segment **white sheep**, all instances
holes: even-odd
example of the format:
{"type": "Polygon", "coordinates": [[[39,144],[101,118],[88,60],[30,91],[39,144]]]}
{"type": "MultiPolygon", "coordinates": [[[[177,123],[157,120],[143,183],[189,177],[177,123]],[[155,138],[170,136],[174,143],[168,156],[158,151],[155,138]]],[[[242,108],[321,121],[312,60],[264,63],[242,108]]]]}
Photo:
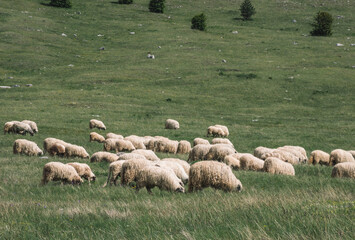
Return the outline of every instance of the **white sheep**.
{"type": "Polygon", "coordinates": [[[127,140],[110,138],[104,141],[104,151],[114,151],[118,152],[125,151],[131,151],[135,150],[135,148],[131,142],[127,140]]]}
{"type": "Polygon", "coordinates": [[[117,161],[118,161],[119,158],[120,157],[115,154],[107,152],[100,151],[93,154],[90,159],[90,162],[106,162],[111,163],[117,161]]]}
{"type": "Polygon", "coordinates": [[[49,162],[44,165],[41,183],[43,185],[47,184],[50,181],[61,181],[62,183],[81,184],[83,181],[79,175],[78,174],[74,167],[58,162],[49,162]]]}
{"type": "Polygon", "coordinates": [[[179,164],[183,167],[184,170],[187,175],[189,174],[190,166],[190,164],[184,160],[183,160],[176,158],[165,158],[160,161],[168,161],[175,162],[179,164]]]}
{"type": "Polygon", "coordinates": [[[159,161],[154,165],[159,165],[159,166],[172,169],[177,177],[185,184],[187,183],[188,179],[188,175],[185,171],[184,169],[179,163],[171,161],[159,161]]]}
{"type": "Polygon", "coordinates": [[[121,135],[120,135],[113,133],[107,133],[106,135],[106,139],[112,138],[117,139],[123,139],[125,138],[121,135]]]}
{"type": "Polygon", "coordinates": [[[31,128],[34,133],[38,133],[38,129],[37,125],[34,121],[28,120],[24,120],[21,122],[28,124],[31,128]]]}
{"type": "Polygon", "coordinates": [[[275,150],[274,150],[270,153],[268,153],[264,154],[265,159],[269,157],[275,157],[280,159],[286,162],[288,162],[294,165],[297,164],[299,164],[299,158],[293,154],[291,152],[277,149],[275,150]]]}
{"type": "Polygon", "coordinates": [[[104,187],[106,187],[109,182],[111,187],[112,184],[117,185],[117,180],[121,173],[122,166],[125,161],[126,163],[126,160],[119,160],[121,161],[117,161],[110,163],[109,168],[108,176],[107,180],[103,186],[104,187]]]}
{"type": "Polygon", "coordinates": [[[97,128],[101,130],[106,130],[106,127],[102,121],[94,119],[91,119],[89,125],[90,129],[95,128],[97,128]]]}
{"type": "Polygon", "coordinates": [[[133,152],[131,153],[125,153],[121,154],[118,156],[118,160],[126,160],[135,159],[139,159],[150,160],[148,159],[143,155],[138,153],[133,153],[133,152]]]}
{"type": "Polygon", "coordinates": [[[352,155],[354,158],[355,160],[355,150],[350,150],[348,151],[351,155],[352,153],[352,155]]]}
{"type": "Polygon", "coordinates": [[[194,146],[191,151],[188,158],[188,161],[192,161],[201,160],[205,159],[205,158],[209,151],[212,145],[199,144],[195,146],[194,146]]]}
{"type": "Polygon", "coordinates": [[[208,153],[206,155],[204,159],[207,160],[212,160],[223,161],[225,157],[231,154],[233,154],[237,152],[231,145],[227,144],[214,144],[216,145],[211,145],[211,146],[208,153]]]}
{"type": "Polygon", "coordinates": [[[346,177],[355,179],[355,162],[340,162],[342,163],[337,163],[332,170],[332,177],[346,177]]]}
{"type": "Polygon", "coordinates": [[[25,135],[28,133],[32,136],[34,135],[34,133],[32,129],[29,124],[23,123],[24,122],[19,122],[15,121],[12,127],[12,129],[13,133],[25,135]]]}
{"type": "Polygon", "coordinates": [[[123,163],[121,170],[121,185],[124,186],[128,184],[133,181],[136,181],[136,179],[138,172],[142,170],[144,167],[155,164],[154,163],[154,162],[148,160],[138,159],[132,159],[123,163]]]}
{"type": "Polygon", "coordinates": [[[57,142],[50,146],[50,147],[48,151],[49,155],[54,156],[64,157],[65,151],[65,147],[64,145],[57,142]]]}
{"type": "Polygon", "coordinates": [[[156,142],[160,140],[167,141],[169,141],[169,139],[165,137],[160,136],[156,136],[151,138],[146,146],[147,149],[149,150],[156,151],[157,145],[157,143],[156,142]]]}
{"type": "Polygon", "coordinates": [[[224,131],[219,127],[213,126],[209,126],[207,130],[207,134],[206,136],[208,137],[212,135],[214,137],[224,137],[224,131]]]}
{"type": "MultiPolygon", "coordinates": [[[[45,152],[49,152],[51,148],[54,144],[60,144],[65,147],[66,143],[67,142],[62,141],[62,140],[54,138],[46,138],[43,143],[44,154],[45,152]]],[[[63,153],[64,155],[64,152],[63,153]]]]}
{"type": "Polygon", "coordinates": [[[64,156],[68,158],[71,157],[89,158],[90,157],[88,153],[87,152],[84,147],[72,144],[67,143],[63,146],[65,146],[65,151],[64,156]]]}
{"type": "Polygon", "coordinates": [[[234,146],[230,140],[225,138],[215,138],[213,139],[212,139],[211,143],[214,144],[228,144],[232,146],[233,148],[234,146]]]}
{"type": "Polygon", "coordinates": [[[155,142],[155,148],[154,146],[155,151],[160,152],[171,153],[176,154],[179,142],[178,141],[170,140],[169,140],[162,139],[155,142]]]}
{"type": "Polygon", "coordinates": [[[288,146],[283,146],[285,147],[278,147],[277,149],[279,150],[288,152],[294,155],[298,158],[298,162],[301,163],[306,163],[308,159],[307,160],[307,156],[303,155],[303,153],[296,148],[288,146]]]}
{"type": "Polygon", "coordinates": [[[265,172],[267,172],[273,174],[279,174],[295,176],[295,171],[293,165],[289,163],[283,161],[277,158],[273,157],[270,157],[265,160],[264,165],[262,170],[265,172]]]}
{"type": "Polygon", "coordinates": [[[244,155],[240,157],[240,169],[245,170],[260,171],[262,170],[264,165],[264,161],[256,157],[251,154],[244,154],[244,155]]]}
{"type": "Polygon", "coordinates": [[[203,144],[208,145],[210,144],[208,140],[201,138],[195,138],[193,141],[193,146],[195,146],[199,144],[203,144]]]}
{"type": "Polygon", "coordinates": [[[223,135],[224,137],[228,137],[229,135],[229,131],[227,127],[223,125],[220,125],[216,124],[215,127],[218,127],[222,129],[224,134],[223,135]]]}
{"type": "Polygon", "coordinates": [[[98,143],[103,143],[105,140],[105,138],[101,135],[95,132],[91,132],[90,135],[90,142],[95,141],[100,142],[98,143]]]}
{"type": "Polygon", "coordinates": [[[141,137],[133,135],[129,136],[128,136],[123,139],[129,141],[134,145],[135,149],[146,149],[146,147],[143,142],[143,139],[141,137]]]}
{"type": "Polygon", "coordinates": [[[135,150],[131,152],[134,153],[142,155],[148,160],[152,161],[156,161],[160,160],[158,156],[151,150],[137,149],[139,150],[135,150]]]}
{"type": "Polygon", "coordinates": [[[247,153],[235,153],[233,154],[228,155],[224,158],[223,162],[227,165],[231,167],[231,168],[236,170],[240,169],[240,157],[244,155],[245,154],[247,153]]]}
{"type": "Polygon", "coordinates": [[[329,165],[330,156],[331,155],[323,151],[319,150],[315,150],[313,151],[312,151],[309,158],[308,163],[311,164],[315,165],[316,164],[325,165],[329,165]]]}
{"type": "Polygon", "coordinates": [[[147,189],[148,193],[152,194],[151,188],[157,187],[161,190],[164,190],[174,192],[185,192],[184,186],[180,179],[176,177],[173,171],[169,169],[157,166],[147,166],[141,170],[137,175],[136,186],[137,193],[141,188],[145,187],[147,189]]]}
{"type": "Polygon", "coordinates": [[[8,121],[10,122],[6,122],[4,125],[4,129],[3,127],[4,131],[4,136],[6,133],[11,134],[9,133],[14,133],[14,131],[13,126],[15,122],[19,122],[17,121],[8,121]]]}
{"type": "Polygon", "coordinates": [[[330,154],[330,161],[329,161],[331,166],[333,166],[339,163],[348,162],[353,162],[355,161],[353,156],[352,155],[352,154],[347,151],[340,149],[334,149],[330,154]]]}
{"type": "Polygon", "coordinates": [[[85,179],[88,180],[88,181],[90,185],[90,181],[94,181],[96,180],[96,176],[95,175],[92,171],[90,167],[86,164],[85,163],[71,162],[66,164],[74,167],[80,177],[85,179]]]}
{"type": "Polygon", "coordinates": [[[30,156],[36,156],[43,155],[43,152],[38,146],[35,142],[29,141],[25,139],[16,139],[13,145],[13,153],[16,154],[24,154],[30,156]]]}
{"type": "Polygon", "coordinates": [[[275,149],[274,149],[260,146],[256,148],[255,148],[254,152],[254,156],[258,158],[263,159],[263,160],[267,158],[266,155],[268,153],[272,153],[275,149]]]}
{"type": "Polygon", "coordinates": [[[165,123],[165,129],[179,129],[179,122],[175,120],[171,119],[167,119],[165,123]]]}
{"type": "Polygon", "coordinates": [[[185,140],[181,140],[178,145],[177,150],[177,154],[188,154],[191,150],[191,146],[190,142],[189,142],[185,140]]]}
{"type": "Polygon", "coordinates": [[[211,187],[218,189],[221,189],[225,191],[242,191],[242,185],[240,181],[236,178],[232,171],[230,167],[223,163],[215,161],[202,161],[196,163],[191,166],[190,170],[189,179],[189,184],[188,182],[189,187],[188,191],[191,192],[198,190],[202,190],[202,188],[211,187]]]}
{"type": "Polygon", "coordinates": [[[303,155],[303,159],[308,159],[307,157],[307,153],[305,149],[303,147],[299,146],[297,146],[285,145],[284,147],[288,148],[292,148],[298,151],[303,155]]]}

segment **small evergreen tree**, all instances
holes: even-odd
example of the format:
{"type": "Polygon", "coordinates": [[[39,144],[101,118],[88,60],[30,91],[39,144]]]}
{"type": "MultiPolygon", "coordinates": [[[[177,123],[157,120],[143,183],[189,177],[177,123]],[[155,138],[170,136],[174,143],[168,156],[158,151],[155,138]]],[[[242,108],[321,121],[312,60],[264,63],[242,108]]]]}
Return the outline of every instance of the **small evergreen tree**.
{"type": "Polygon", "coordinates": [[[327,12],[318,12],[314,19],[314,21],[311,25],[313,26],[313,30],[310,32],[312,36],[331,36],[332,34],[332,25],[333,19],[332,15],[327,12]]]}
{"type": "Polygon", "coordinates": [[[194,16],[191,21],[192,25],[191,24],[191,29],[197,29],[203,31],[205,31],[206,27],[206,17],[202,12],[201,14],[194,16]]]}
{"type": "Polygon", "coordinates": [[[240,6],[241,16],[242,16],[244,20],[248,20],[252,18],[250,17],[256,13],[256,12],[254,7],[250,1],[251,0],[244,0],[244,1],[240,6]]]}
{"type": "Polygon", "coordinates": [[[150,12],[161,13],[163,13],[165,8],[165,0],[150,0],[149,7],[150,12]]]}
{"type": "Polygon", "coordinates": [[[72,6],[71,2],[69,1],[71,0],[51,0],[50,5],[56,7],[67,8],[71,8],[72,6]]]}
{"type": "Polygon", "coordinates": [[[119,0],[118,3],[121,4],[132,4],[133,2],[133,0],[119,0]]]}

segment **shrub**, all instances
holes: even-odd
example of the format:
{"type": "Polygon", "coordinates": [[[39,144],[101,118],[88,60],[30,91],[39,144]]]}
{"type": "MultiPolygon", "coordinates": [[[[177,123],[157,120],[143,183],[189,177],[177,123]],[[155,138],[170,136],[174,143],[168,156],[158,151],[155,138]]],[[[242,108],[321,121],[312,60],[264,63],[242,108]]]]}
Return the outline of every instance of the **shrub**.
{"type": "Polygon", "coordinates": [[[192,25],[191,24],[191,29],[197,29],[203,31],[205,31],[206,27],[206,18],[204,14],[202,12],[201,14],[194,16],[191,21],[192,25]]]}
{"type": "Polygon", "coordinates": [[[71,0],[51,0],[50,5],[56,7],[67,8],[71,8],[72,6],[71,2],[69,1],[71,0]]]}
{"type": "Polygon", "coordinates": [[[241,16],[242,16],[244,20],[248,20],[252,18],[250,17],[256,13],[256,12],[254,7],[250,1],[251,0],[244,0],[244,1],[240,6],[241,16]]]}
{"type": "Polygon", "coordinates": [[[310,32],[312,36],[331,36],[332,34],[332,25],[333,19],[332,15],[327,12],[318,12],[314,19],[314,21],[311,25],[313,26],[313,30],[310,32]]]}
{"type": "Polygon", "coordinates": [[[133,2],[133,0],[119,0],[118,3],[121,4],[132,4],[133,2]]]}
{"type": "Polygon", "coordinates": [[[150,0],[149,7],[150,12],[161,13],[163,13],[165,8],[165,0],[150,0]]]}

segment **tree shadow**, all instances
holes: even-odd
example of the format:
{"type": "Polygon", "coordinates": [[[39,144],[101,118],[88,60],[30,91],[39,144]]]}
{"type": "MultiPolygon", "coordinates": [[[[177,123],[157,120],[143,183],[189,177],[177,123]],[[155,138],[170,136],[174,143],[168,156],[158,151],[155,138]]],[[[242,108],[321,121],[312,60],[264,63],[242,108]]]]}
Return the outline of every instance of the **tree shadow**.
{"type": "Polygon", "coordinates": [[[40,4],[44,6],[53,6],[49,3],[46,3],[42,2],[40,4]]]}
{"type": "Polygon", "coordinates": [[[236,17],[234,18],[233,19],[233,20],[242,21],[253,21],[253,19],[247,19],[247,20],[241,17],[236,17]]]}
{"type": "Polygon", "coordinates": [[[119,4],[117,0],[116,2],[110,2],[113,4],[119,4]]]}

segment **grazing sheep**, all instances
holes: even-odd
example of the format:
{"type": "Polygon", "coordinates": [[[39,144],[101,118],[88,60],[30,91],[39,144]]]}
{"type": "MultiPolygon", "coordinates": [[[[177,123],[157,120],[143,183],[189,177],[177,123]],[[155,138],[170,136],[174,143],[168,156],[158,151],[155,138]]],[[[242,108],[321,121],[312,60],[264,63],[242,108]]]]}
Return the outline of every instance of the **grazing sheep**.
{"type": "Polygon", "coordinates": [[[31,128],[34,133],[38,133],[38,129],[37,124],[33,121],[28,120],[24,120],[21,122],[28,124],[31,128]]]}
{"type": "Polygon", "coordinates": [[[352,155],[354,158],[355,160],[355,150],[349,150],[351,151],[347,151],[351,154],[352,154],[352,155]]]}
{"type": "Polygon", "coordinates": [[[330,165],[333,166],[339,163],[348,162],[353,162],[355,161],[353,156],[352,155],[352,154],[347,151],[340,149],[334,149],[330,154],[330,165]]]}
{"type": "Polygon", "coordinates": [[[41,182],[42,186],[46,184],[50,181],[61,181],[62,183],[81,184],[83,181],[79,175],[78,174],[74,167],[58,162],[50,162],[46,164],[45,163],[43,170],[43,174],[41,182]]]}
{"type": "Polygon", "coordinates": [[[240,157],[244,155],[245,154],[247,153],[235,153],[233,154],[228,155],[224,158],[223,162],[227,165],[231,167],[231,168],[236,170],[240,169],[240,157]]]}
{"type": "Polygon", "coordinates": [[[207,130],[207,135],[205,136],[209,137],[211,135],[214,137],[223,137],[224,135],[224,131],[219,127],[213,126],[209,126],[207,130]]]}
{"type": "Polygon", "coordinates": [[[201,160],[205,159],[205,158],[209,151],[212,145],[199,144],[195,146],[194,146],[191,151],[188,158],[188,161],[192,161],[201,160]]]}
{"type": "Polygon", "coordinates": [[[278,150],[285,151],[290,153],[297,157],[298,158],[298,162],[301,163],[306,163],[308,159],[307,158],[307,157],[303,155],[301,151],[300,151],[295,148],[288,146],[283,146],[285,147],[280,147],[276,149],[278,150]]]}
{"type": "Polygon", "coordinates": [[[35,156],[42,155],[43,153],[42,151],[35,142],[29,141],[25,139],[16,139],[13,145],[13,153],[16,154],[24,154],[30,156],[35,156]]]}
{"type": "Polygon", "coordinates": [[[153,139],[155,138],[151,136],[145,136],[143,137],[142,138],[143,143],[145,146],[147,150],[148,148],[149,142],[153,139]]]}
{"type": "Polygon", "coordinates": [[[256,157],[251,154],[244,154],[244,155],[240,157],[240,169],[245,170],[260,171],[262,170],[264,165],[264,161],[256,157]]]}
{"type": "Polygon", "coordinates": [[[136,181],[136,177],[139,171],[143,169],[144,167],[155,164],[154,163],[154,162],[148,160],[138,159],[132,159],[123,163],[121,171],[121,185],[124,186],[128,184],[133,181],[136,181]]]}
{"type": "Polygon", "coordinates": [[[176,154],[179,142],[178,141],[170,140],[169,140],[162,139],[155,142],[155,151],[159,152],[163,152],[176,154]]]}
{"type": "Polygon", "coordinates": [[[294,165],[299,163],[299,158],[293,154],[288,151],[280,150],[276,149],[270,153],[266,153],[264,156],[265,156],[265,159],[269,157],[275,157],[280,159],[284,161],[284,162],[288,162],[294,165]]]}
{"type": "Polygon", "coordinates": [[[142,155],[148,160],[152,161],[156,161],[160,160],[159,158],[152,150],[148,150],[138,149],[139,150],[135,150],[131,152],[134,153],[142,155]]]}
{"type": "Polygon", "coordinates": [[[188,182],[189,187],[188,191],[191,192],[207,187],[212,187],[217,189],[221,189],[225,191],[242,191],[242,185],[240,181],[236,178],[232,171],[230,167],[223,163],[215,161],[202,161],[196,163],[191,166],[190,170],[189,179],[189,184],[188,182]]]}
{"type": "Polygon", "coordinates": [[[133,145],[135,148],[136,149],[146,149],[146,147],[143,142],[142,138],[134,135],[130,135],[132,136],[125,137],[124,140],[130,141],[133,145]]]}
{"type": "Polygon", "coordinates": [[[103,143],[105,140],[105,138],[101,135],[95,132],[91,132],[90,135],[90,142],[95,141],[100,142],[98,143],[103,143]]]}
{"type": "Polygon", "coordinates": [[[116,161],[111,163],[109,166],[109,168],[108,177],[106,183],[102,186],[105,187],[106,187],[109,182],[111,187],[113,182],[115,186],[116,184],[117,186],[117,180],[121,173],[122,166],[125,161],[126,163],[126,160],[119,160],[121,161],[116,161]]]}
{"type": "Polygon", "coordinates": [[[184,160],[183,160],[176,158],[165,158],[160,161],[168,161],[175,162],[181,165],[188,176],[190,168],[190,164],[188,163],[184,160]]]}
{"type": "Polygon", "coordinates": [[[199,144],[203,144],[208,145],[210,144],[208,140],[201,138],[195,138],[193,141],[193,146],[195,146],[199,144]]]}
{"type": "Polygon", "coordinates": [[[181,140],[178,145],[177,150],[177,154],[188,154],[191,150],[191,146],[190,142],[189,142],[185,140],[181,140]]]}
{"type": "Polygon", "coordinates": [[[91,119],[89,125],[90,129],[95,128],[97,128],[101,130],[102,128],[102,130],[106,130],[106,127],[103,122],[95,119],[91,119]]]}
{"type": "Polygon", "coordinates": [[[48,151],[49,155],[54,156],[58,155],[56,156],[64,157],[65,151],[65,146],[62,144],[58,143],[54,143],[53,146],[52,144],[48,151]]]}
{"type": "Polygon", "coordinates": [[[112,138],[117,139],[123,139],[125,138],[121,135],[119,135],[112,133],[107,133],[106,135],[106,139],[112,138]]]}
{"type": "Polygon", "coordinates": [[[218,127],[222,129],[224,134],[223,135],[224,137],[228,137],[229,135],[229,131],[227,127],[223,125],[220,125],[216,124],[215,127],[218,127]]]}
{"type": "Polygon", "coordinates": [[[112,138],[107,138],[104,142],[104,151],[115,151],[116,147],[116,142],[120,139],[112,138]]]}
{"type": "Polygon", "coordinates": [[[160,161],[155,164],[165,168],[169,168],[173,170],[176,176],[185,184],[187,183],[188,179],[188,175],[185,171],[184,169],[179,163],[171,161],[160,161]]]}
{"type": "Polygon", "coordinates": [[[262,170],[265,172],[267,172],[273,174],[279,174],[295,176],[295,171],[293,165],[289,163],[283,161],[277,158],[273,157],[270,157],[265,160],[264,165],[262,170]]]}
{"type": "Polygon", "coordinates": [[[234,146],[230,140],[225,138],[215,138],[213,139],[212,139],[211,143],[214,144],[227,144],[232,146],[233,148],[234,146]]]}
{"type": "Polygon", "coordinates": [[[175,120],[171,119],[167,119],[165,123],[165,129],[179,129],[179,122],[175,120]]]}
{"type": "Polygon", "coordinates": [[[180,179],[177,177],[171,169],[169,169],[157,166],[146,166],[137,174],[136,189],[137,192],[144,187],[147,189],[148,193],[152,194],[151,188],[157,187],[161,190],[164,190],[172,192],[185,192],[184,186],[180,179]]]}
{"type": "Polygon", "coordinates": [[[273,149],[265,147],[260,146],[256,148],[255,148],[254,152],[254,156],[261,159],[265,160],[267,158],[266,155],[267,153],[271,153],[276,149],[273,149]]]}
{"type": "Polygon", "coordinates": [[[12,127],[12,129],[13,133],[25,135],[28,133],[32,136],[34,135],[34,133],[31,127],[29,127],[31,126],[25,123],[21,122],[19,122],[15,121],[12,127]]]}
{"type": "Polygon", "coordinates": [[[81,146],[76,145],[67,143],[63,146],[65,146],[65,151],[64,156],[68,158],[71,157],[89,158],[90,157],[89,155],[83,147],[81,146]]]}
{"type": "Polygon", "coordinates": [[[309,164],[313,164],[313,165],[317,164],[324,165],[329,165],[330,156],[331,155],[323,151],[319,150],[315,150],[311,152],[310,157],[308,161],[309,164]]]}
{"type": "Polygon", "coordinates": [[[157,149],[157,143],[159,140],[168,141],[169,141],[169,139],[165,137],[159,136],[154,136],[156,137],[152,137],[152,140],[151,138],[146,146],[147,149],[149,150],[156,151],[157,149]]]}
{"type": "Polygon", "coordinates": [[[9,121],[11,122],[6,122],[4,125],[4,136],[6,133],[11,134],[9,133],[14,133],[14,131],[13,126],[15,122],[19,122],[17,121],[9,121]]]}
{"type": "Polygon", "coordinates": [[[95,175],[92,171],[90,167],[87,164],[83,163],[73,162],[71,163],[67,163],[67,165],[74,167],[77,172],[79,176],[87,180],[89,180],[88,181],[90,185],[90,181],[94,181],[96,180],[96,176],[95,175]]]}
{"type": "Polygon", "coordinates": [[[104,141],[104,151],[114,151],[118,152],[125,151],[131,151],[135,150],[135,148],[131,142],[127,140],[109,138],[104,141]]]}
{"type": "Polygon", "coordinates": [[[214,144],[216,145],[211,145],[211,146],[208,153],[206,154],[205,159],[206,160],[212,160],[223,161],[226,156],[236,153],[236,151],[231,145],[227,144],[214,144]]]}
{"type": "Polygon", "coordinates": [[[150,159],[145,159],[147,158],[143,155],[138,153],[133,153],[134,152],[130,153],[125,153],[121,154],[118,156],[118,160],[123,160],[138,159],[148,160],[150,159]]]}
{"type": "Polygon", "coordinates": [[[44,153],[46,152],[50,152],[50,150],[55,143],[60,144],[64,146],[65,149],[66,142],[63,141],[59,139],[53,138],[46,138],[43,143],[44,153]]]}
{"type": "Polygon", "coordinates": [[[106,162],[111,163],[119,160],[119,156],[115,155],[117,154],[106,152],[105,152],[102,151],[94,153],[91,157],[90,162],[106,162]]]}
{"type": "Polygon", "coordinates": [[[355,180],[355,162],[343,162],[335,165],[332,171],[332,177],[343,177],[354,178],[355,180]]]}
{"type": "Polygon", "coordinates": [[[298,146],[294,146],[286,145],[283,147],[288,148],[292,148],[296,150],[302,154],[303,155],[303,159],[308,159],[307,156],[306,150],[302,147],[298,146]]]}

